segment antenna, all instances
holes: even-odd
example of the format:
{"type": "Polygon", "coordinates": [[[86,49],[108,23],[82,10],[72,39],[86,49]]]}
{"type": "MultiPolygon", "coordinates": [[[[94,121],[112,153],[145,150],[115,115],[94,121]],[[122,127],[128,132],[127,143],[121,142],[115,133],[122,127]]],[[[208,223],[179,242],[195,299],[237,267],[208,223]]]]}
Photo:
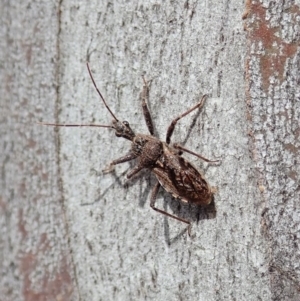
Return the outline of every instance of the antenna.
{"type": "Polygon", "coordinates": [[[37,122],[37,124],[50,126],[65,127],[99,127],[110,128],[114,129],[115,128],[111,125],[106,125],[90,124],[63,124],[49,123],[37,122]]]}
{"type": "MultiPolygon", "coordinates": [[[[114,129],[116,128],[112,125],[108,125],[90,124],[67,124],[49,123],[37,122],[38,124],[50,126],[65,127],[97,127],[110,128],[114,129]]],[[[105,106],[115,120],[116,121],[118,122],[119,121],[110,109],[107,104],[105,100],[97,86],[94,79],[90,68],[88,62],[87,63],[87,68],[91,79],[96,90],[103,102],[105,106]]]]}
{"type": "Polygon", "coordinates": [[[91,79],[96,90],[103,102],[105,106],[108,110],[112,116],[117,122],[119,121],[110,109],[107,104],[105,100],[97,86],[94,79],[88,63],[87,61],[87,68],[91,79]]]}

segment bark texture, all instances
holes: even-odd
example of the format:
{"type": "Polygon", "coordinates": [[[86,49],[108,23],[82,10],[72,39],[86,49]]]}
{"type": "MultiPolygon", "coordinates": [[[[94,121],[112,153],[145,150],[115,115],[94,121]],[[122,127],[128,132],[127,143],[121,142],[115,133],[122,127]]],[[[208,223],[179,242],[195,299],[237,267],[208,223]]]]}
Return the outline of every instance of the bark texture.
{"type": "Polygon", "coordinates": [[[299,1],[272,2],[268,1],[247,1],[247,22],[249,53],[246,66],[247,78],[247,95],[248,117],[253,144],[252,149],[252,157],[259,173],[258,182],[264,204],[261,223],[264,235],[267,240],[268,252],[270,287],[273,300],[298,300],[300,293],[300,270],[299,266],[300,256],[299,246],[300,196],[299,176],[300,168],[299,158],[300,144],[300,59],[300,12],[299,1]]]}
{"type": "Polygon", "coordinates": [[[0,39],[1,50],[0,75],[1,101],[0,250],[0,300],[256,300],[298,300],[300,291],[299,250],[299,148],[300,92],[299,1],[285,1],[281,4],[268,1],[213,0],[209,1],[82,1],[38,2],[25,1],[21,4],[2,0],[0,39]],[[101,128],[52,128],[38,125],[34,122],[85,123],[110,124],[112,118],[95,92],[85,66],[86,61],[90,62],[95,79],[109,106],[120,120],[128,120],[136,132],[147,133],[141,107],[142,73],[151,82],[149,104],[155,126],[155,133],[163,140],[171,120],[196,103],[204,93],[209,95],[204,108],[179,121],[172,140],[210,159],[221,158],[221,165],[208,164],[192,156],[183,155],[202,171],[210,184],[217,187],[213,205],[206,209],[184,205],[161,190],[156,206],[170,213],[192,221],[192,238],[187,236],[186,225],[154,212],[149,206],[149,197],[157,179],[146,171],[131,181],[126,180],[126,174],[134,166],[134,162],[119,165],[110,173],[102,172],[110,161],[126,154],[130,148],[128,141],[116,138],[112,130],[101,128]]]}
{"type": "Polygon", "coordinates": [[[0,157],[1,174],[0,179],[0,301],[21,300],[70,300],[71,296],[76,296],[77,287],[75,282],[68,245],[68,238],[63,208],[63,194],[61,189],[57,156],[59,150],[55,133],[41,128],[36,122],[46,117],[53,120],[56,109],[58,96],[57,91],[58,83],[57,79],[59,19],[59,5],[52,2],[12,1],[1,1],[0,14],[1,18],[0,41],[1,53],[0,70],[1,107],[0,114],[1,118],[0,137],[1,144],[0,157]]]}

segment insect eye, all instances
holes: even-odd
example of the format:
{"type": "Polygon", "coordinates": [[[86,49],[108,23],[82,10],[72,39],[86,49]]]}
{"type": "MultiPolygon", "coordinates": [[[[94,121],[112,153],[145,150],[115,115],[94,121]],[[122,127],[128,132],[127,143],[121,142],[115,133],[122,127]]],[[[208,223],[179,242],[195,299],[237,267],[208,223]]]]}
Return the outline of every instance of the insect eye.
{"type": "Polygon", "coordinates": [[[127,127],[129,127],[129,123],[127,121],[123,121],[123,124],[127,127]]]}

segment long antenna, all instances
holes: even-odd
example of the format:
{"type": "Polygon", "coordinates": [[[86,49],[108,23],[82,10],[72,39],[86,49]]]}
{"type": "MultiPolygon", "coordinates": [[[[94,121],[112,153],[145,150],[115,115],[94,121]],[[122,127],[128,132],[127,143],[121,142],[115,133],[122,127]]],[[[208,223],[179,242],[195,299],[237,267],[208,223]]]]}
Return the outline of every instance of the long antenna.
{"type": "Polygon", "coordinates": [[[87,61],[87,68],[92,81],[94,86],[96,90],[103,102],[106,107],[112,116],[117,122],[119,121],[110,109],[107,104],[105,100],[97,86],[95,82],[89,66],[89,64],[87,61]]]}
{"type": "Polygon", "coordinates": [[[90,124],[63,124],[49,123],[37,122],[38,124],[43,125],[51,126],[64,127],[97,127],[110,128],[114,129],[115,128],[111,125],[106,125],[90,124]]]}

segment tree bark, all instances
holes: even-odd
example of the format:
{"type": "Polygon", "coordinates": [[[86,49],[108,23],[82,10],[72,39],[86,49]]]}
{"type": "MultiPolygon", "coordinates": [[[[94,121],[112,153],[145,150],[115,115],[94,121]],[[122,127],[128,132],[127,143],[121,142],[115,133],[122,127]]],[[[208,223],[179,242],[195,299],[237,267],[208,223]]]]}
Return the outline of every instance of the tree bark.
{"type": "Polygon", "coordinates": [[[24,2],[2,1],[1,18],[1,150],[0,237],[1,259],[0,300],[249,300],[298,300],[300,291],[299,250],[299,148],[300,92],[299,5],[292,0],[279,3],[264,1],[167,1],[127,1],[96,1],[24,2]],[[54,128],[40,125],[35,122],[111,124],[112,117],[97,94],[86,69],[87,60],[97,84],[111,109],[119,120],[127,120],[136,133],[148,134],[141,108],[142,74],[150,83],[150,93],[148,103],[155,126],[155,134],[164,140],[167,128],[173,119],[197,103],[203,94],[209,94],[203,109],[191,114],[178,121],[172,140],[212,160],[221,159],[221,164],[206,163],[190,155],[183,155],[204,174],[209,183],[217,188],[213,205],[203,208],[183,204],[161,189],[156,207],[192,222],[192,236],[188,237],[185,224],[157,213],[149,207],[151,191],[157,180],[153,174],[142,172],[132,180],[126,180],[126,174],[134,165],[134,161],[118,165],[110,172],[103,171],[111,161],[124,155],[130,150],[130,142],[116,137],[110,128],[54,128]]]}
{"type": "Polygon", "coordinates": [[[300,292],[300,271],[298,264],[300,259],[299,244],[299,220],[300,208],[299,204],[300,194],[299,178],[300,166],[299,162],[300,132],[299,122],[300,118],[300,59],[299,34],[300,6],[292,1],[276,2],[262,1],[262,3],[248,1],[247,6],[248,20],[248,39],[249,51],[246,64],[247,82],[246,96],[247,102],[249,126],[252,139],[252,157],[258,172],[258,185],[261,191],[261,198],[263,205],[261,224],[268,252],[268,270],[272,300],[298,300],[300,292]]]}
{"type": "Polygon", "coordinates": [[[72,259],[68,242],[69,238],[63,200],[63,192],[61,188],[60,169],[57,155],[59,148],[55,132],[44,129],[36,122],[44,118],[54,118],[57,111],[59,76],[57,67],[59,60],[59,37],[60,25],[59,4],[47,1],[36,2],[26,1],[1,1],[1,27],[0,31],[1,55],[0,71],[1,107],[1,145],[0,158],[1,162],[0,223],[1,232],[0,241],[0,300],[70,300],[72,295],[76,299],[78,289],[72,267],[72,259]]]}

